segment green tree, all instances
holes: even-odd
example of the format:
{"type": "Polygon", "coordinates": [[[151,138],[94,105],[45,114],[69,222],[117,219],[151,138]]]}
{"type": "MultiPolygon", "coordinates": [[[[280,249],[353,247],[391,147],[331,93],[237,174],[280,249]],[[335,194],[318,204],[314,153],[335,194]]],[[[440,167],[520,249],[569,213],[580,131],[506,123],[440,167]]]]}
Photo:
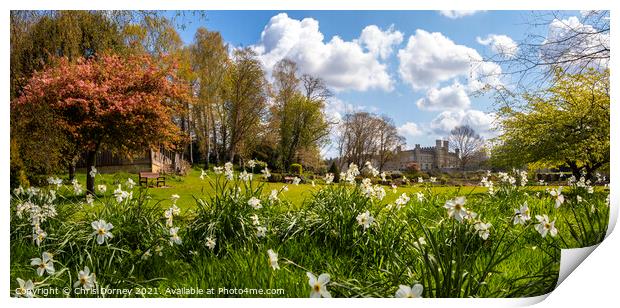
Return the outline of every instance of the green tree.
{"type": "Polygon", "coordinates": [[[223,110],[223,89],[224,81],[230,60],[228,56],[228,48],[219,32],[211,32],[204,28],[199,28],[196,32],[193,43],[190,47],[191,54],[192,68],[195,74],[196,80],[194,87],[197,98],[191,107],[192,125],[192,129],[195,134],[198,147],[202,157],[205,161],[205,169],[207,169],[213,151],[216,155],[216,161],[219,161],[219,154],[221,151],[218,147],[218,124],[220,121],[216,116],[219,114],[215,110],[223,110]]]}
{"type": "Polygon", "coordinates": [[[224,143],[222,147],[225,151],[224,155],[227,160],[233,161],[242,149],[261,128],[261,120],[265,118],[267,98],[265,74],[255,52],[248,48],[234,50],[233,61],[226,72],[223,87],[223,94],[224,101],[220,115],[222,130],[220,136],[224,143]]]}
{"type": "Polygon", "coordinates": [[[327,89],[322,79],[304,74],[301,78],[297,78],[297,68],[296,63],[288,59],[284,59],[276,64],[273,72],[274,82],[273,86],[274,90],[273,96],[275,103],[272,109],[271,128],[278,132],[280,164],[283,169],[287,170],[294,161],[300,150],[319,146],[326,142],[329,132],[329,124],[326,120],[323,113],[325,101],[331,94],[327,89]],[[303,87],[304,93],[299,89],[303,87]]]}
{"type": "Polygon", "coordinates": [[[507,166],[522,166],[528,163],[537,163],[549,165],[565,165],[571,168],[574,175],[578,177],[581,171],[585,170],[589,177],[598,169],[609,164],[610,158],[610,116],[609,71],[601,72],[591,69],[579,74],[568,74],[558,71],[555,83],[540,95],[525,95],[524,99],[526,103],[524,109],[518,110],[507,108],[500,109],[499,118],[504,133],[498,138],[496,146],[493,150],[493,161],[507,166]]]}

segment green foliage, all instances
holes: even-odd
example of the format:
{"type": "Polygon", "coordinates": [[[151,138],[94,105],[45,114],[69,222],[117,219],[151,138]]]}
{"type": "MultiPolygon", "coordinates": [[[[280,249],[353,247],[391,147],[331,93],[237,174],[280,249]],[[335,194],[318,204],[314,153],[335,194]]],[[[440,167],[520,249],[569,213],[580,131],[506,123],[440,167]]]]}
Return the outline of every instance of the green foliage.
{"type": "Polygon", "coordinates": [[[301,164],[295,163],[293,164],[291,164],[289,169],[292,174],[299,175],[301,176],[303,173],[303,168],[301,164]]]}
{"type": "Polygon", "coordinates": [[[583,168],[590,176],[599,168],[609,163],[610,153],[610,116],[609,71],[600,72],[593,70],[588,70],[580,74],[564,74],[558,72],[554,84],[541,95],[528,94],[524,98],[526,104],[522,110],[503,108],[500,112],[501,125],[504,133],[499,139],[492,156],[495,165],[514,166],[519,167],[527,163],[539,163],[557,165],[568,165],[577,177],[583,168]]]}

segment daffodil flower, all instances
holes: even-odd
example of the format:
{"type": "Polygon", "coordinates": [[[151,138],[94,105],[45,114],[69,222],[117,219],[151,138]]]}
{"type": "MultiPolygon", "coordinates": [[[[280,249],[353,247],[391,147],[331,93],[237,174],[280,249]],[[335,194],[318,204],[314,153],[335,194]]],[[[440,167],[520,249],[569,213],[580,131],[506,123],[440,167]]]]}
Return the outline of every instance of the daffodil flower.
{"type": "Polygon", "coordinates": [[[73,288],[81,287],[85,289],[91,289],[94,287],[95,283],[95,275],[94,273],[90,273],[90,269],[86,266],[85,265],[84,269],[78,272],[78,280],[74,283],[73,288]]]}
{"type": "Polygon", "coordinates": [[[101,245],[102,244],[103,244],[106,239],[110,239],[114,237],[110,231],[113,227],[112,223],[107,223],[103,220],[97,220],[99,221],[94,221],[90,224],[95,231],[91,234],[96,236],[97,243],[101,245]]]}
{"type": "Polygon", "coordinates": [[[330,275],[325,273],[319,275],[318,279],[313,273],[307,272],[307,275],[309,279],[309,284],[311,288],[310,298],[318,298],[322,297],[327,298],[331,298],[331,295],[327,289],[327,285],[330,280],[330,275]]]}
{"type": "Polygon", "coordinates": [[[420,284],[416,284],[411,287],[407,285],[399,285],[399,289],[397,291],[395,295],[396,298],[419,298],[423,297],[421,296],[423,292],[423,286],[420,284]]]}
{"type": "Polygon", "coordinates": [[[36,271],[39,276],[44,276],[42,275],[46,272],[51,275],[54,274],[55,271],[53,263],[52,254],[51,254],[47,252],[43,252],[42,254],[42,258],[32,258],[31,261],[31,265],[37,267],[36,271]]]}

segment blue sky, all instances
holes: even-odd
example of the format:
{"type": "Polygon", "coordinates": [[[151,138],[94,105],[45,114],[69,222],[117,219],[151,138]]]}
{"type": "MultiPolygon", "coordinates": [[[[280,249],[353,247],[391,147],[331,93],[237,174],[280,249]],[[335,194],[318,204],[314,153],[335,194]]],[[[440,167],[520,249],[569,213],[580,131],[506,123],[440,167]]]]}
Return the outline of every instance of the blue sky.
{"type": "MultiPolygon", "coordinates": [[[[488,56],[500,52],[506,57],[518,52],[518,43],[522,41],[527,33],[535,32],[544,37],[551,31],[545,25],[534,28],[526,23],[531,17],[531,11],[490,11],[441,13],[437,11],[207,11],[204,18],[186,14],[182,21],[187,27],[179,31],[184,42],[189,45],[198,26],[221,32],[225,41],[233,47],[250,46],[257,50],[268,73],[275,62],[284,56],[297,61],[302,71],[323,77],[337,93],[327,106],[328,114],[337,119],[349,110],[366,110],[391,117],[411,148],[414,144],[433,145],[435,139],[447,136],[450,128],[460,124],[469,124],[487,138],[496,135],[492,128],[493,102],[488,96],[472,95],[483,84],[508,85],[511,81],[494,73],[503,71],[501,66],[484,60],[488,56]]],[[[565,11],[562,16],[579,18],[579,11],[565,11]]],[[[335,151],[333,147],[324,149],[325,156],[332,156],[335,151]]]]}

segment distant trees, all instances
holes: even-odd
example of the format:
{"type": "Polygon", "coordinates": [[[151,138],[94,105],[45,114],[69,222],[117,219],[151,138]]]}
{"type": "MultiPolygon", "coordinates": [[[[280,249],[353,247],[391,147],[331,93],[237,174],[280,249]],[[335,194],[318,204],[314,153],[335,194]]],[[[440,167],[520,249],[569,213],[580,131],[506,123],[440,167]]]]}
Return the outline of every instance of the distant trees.
{"type": "Polygon", "coordinates": [[[483,150],[485,141],[470,125],[460,125],[452,129],[448,139],[449,139],[449,148],[454,151],[458,151],[459,166],[463,171],[466,167],[466,166],[481,156],[479,155],[483,150]]]}
{"type": "Polygon", "coordinates": [[[318,155],[318,151],[306,151],[313,148],[317,149],[322,143],[327,141],[329,130],[329,124],[326,120],[323,113],[325,101],[330,97],[331,93],[320,78],[304,75],[300,79],[297,75],[297,68],[296,63],[288,59],[283,59],[276,64],[273,73],[274,82],[272,95],[274,103],[271,109],[271,128],[278,131],[278,147],[280,167],[284,170],[288,170],[290,166],[295,160],[295,156],[300,154],[304,149],[306,154],[314,152],[318,155]]]}
{"type": "MultiPolygon", "coordinates": [[[[23,108],[47,108],[61,135],[66,136],[67,145],[86,153],[87,170],[95,166],[95,156],[100,149],[106,149],[118,155],[128,155],[161,145],[172,149],[182,137],[177,126],[172,121],[171,116],[180,103],[190,99],[188,89],[176,81],[174,71],[165,70],[153,63],[149,55],[125,57],[104,55],[88,60],[79,60],[74,63],[65,58],[59,59],[59,64],[37,73],[28,81],[23,90],[23,94],[11,102],[12,109],[18,113],[23,108]]],[[[22,138],[29,138],[21,125],[17,123],[13,128],[16,134],[22,138]]],[[[94,193],[94,177],[87,175],[87,192],[94,193]]]]}
{"type": "Polygon", "coordinates": [[[391,119],[385,116],[378,116],[374,114],[366,112],[355,112],[346,114],[339,126],[338,144],[339,154],[341,160],[341,164],[355,163],[361,166],[367,161],[378,160],[380,169],[381,170],[385,164],[392,156],[397,147],[404,145],[404,137],[398,135],[396,128],[391,119]]]}

